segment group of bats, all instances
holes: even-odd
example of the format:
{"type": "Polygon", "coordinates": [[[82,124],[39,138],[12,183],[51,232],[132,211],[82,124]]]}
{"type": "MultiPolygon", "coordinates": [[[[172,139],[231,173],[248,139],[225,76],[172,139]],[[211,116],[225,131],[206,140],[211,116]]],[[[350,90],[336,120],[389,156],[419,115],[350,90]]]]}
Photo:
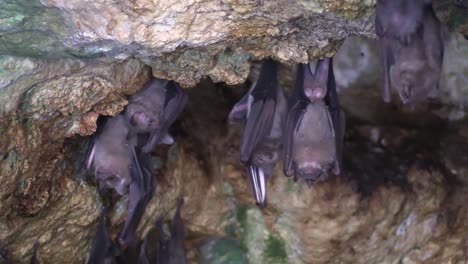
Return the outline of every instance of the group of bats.
{"type": "MultiPolygon", "coordinates": [[[[257,205],[263,208],[266,204],[266,185],[278,160],[282,159],[284,174],[297,180],[302,178],[310,187],[314,182],[325,180],[330,172],[336,175],[341,174],[345,124],[345,115],[340,107],[336,89],[332,58],[319,59],[313,72],[311,63],[298,65],[294,89],[287,100],[277,78],[280,64],[271,59],[264,59],[258,79],[240,101],[235,104],[228,117],[230,122],[244,121],[245,125],[240,146],[240,162],[245,165],[257,205]]],[[[135,231],[156,188],[150,160],[150,152],[159,144],[171,144],[174,140],[167,131],[187,104],[187,95],[175,81],[152,78],[141,91],[131,96],[125,110],[116,116],[107,118],[98,128],[91,142],[87,155],[85,169],[94,174],[100,189],[112,189],[119,195],[128,194],[128,213],[122,230],[119,234],[116,243],[110,238],[105,225],[105,208],[102,213],[88,263],[137,263],[150,263],[146,255],[148,237],[140,244],[135,231]]],[[[403,103],[414,103],[437,95],[438,86],[444,53],[444,29],[436,17],[429,0],[378,0],[376,8],[376,32],[379,39],[381,60],[383,71],[382,97],[385,102],[391,101],[391,86],[395,89],[403,103]]],[[[179,211],[184,200],[180,199],[171,229],[171,237],[164,236],[162,217],[156,223],[160,243],[156,263],[186,263],[183,245],[184,231],[179,211]]],[[[0,255],[5,263],[11,263],[6,253],[2,250],[0,255]]],[[[31,263],[39,263],[35,252],[31,263]]]]}
{"type": "Polygon", "coordinates": [[[263,60],[259,77],[245,96],[234,106],[229,115],[229,121],[234,122],[244,120],[245,124],[240,146],[240,160],[246,167],[256,202],[258,206],[263,208],[266,204],[266,191],[267,181],[271,176],[276,162],[282,157],[285,176],[292,176],[294,180],[303,179],[310,187],[314,181],[326,180],[330,169],[335,174],[340,174],[342,166],[342,155],[345,125],[344,113],[340,108],[337,95],[332,63],[332,58],[325,58],[317,62],[316,69],[312,72],[310,64],[299,64],[294,88],[288,101],[279,83],[277,76],[279,64],[271,59],[263,60]]]}
{"type": "Polygon", "coordinates": [[[149,232],[141,243],[130,246],[126,248],[112,240],[106,228],[106,208],[101,213],[97,230],[87,262],[89,264],[148,264],[152,263],[159,264],[183,264],[187,263],[184,245],[185,235],[184,226],[181,217],[181,208],[183,204],[183,199],[181,196],[178,201],[177,208],[169,229],[169,234],[167,234],[164,228],[164,219],[162,216],[158,218],[155,224],[157,245],[156,254],[148,254],[152,232],[149,232]]]}
{"type": "MultiPolygon", "coordinates": [[[[147,239],[139,246],[136,231],[147,206],[152,197],[156,187],[153,172],[150,153],[159,144],[171,144],[175,141],[169,133],[169,128],[183,110],[187,102],[186,92],[174,81],[152,78],[141,91],[131,96],[128,104],[123,112],[113,117],[109,117],[99,124],[98,128],[89,145],[85,165],[86,171],[93,173],[99,185],[99,190],[112,189],[119,195],[124,195],[128,193],[127,216],[123,228],[119,234],[115,244],[108,234],[105,225],[105,214],[107,210],[103,209],[94,243],[87,263],[134,263],[137,258],[139,263],[150,263],[146,255],[146,249],[147,239]]],[[[175,217],[172,224],[171,235],[168,240],[164,236],[163,227],[163,219],[159,218],[155,225],[158,233],[159,248],[156,263],[185,263],[185,257],[183,245],[184,236],[183,225],[180,216],[180,208],[184,201],[180,198],[175,217]]]]}
{"type": "MultiPolygon", "coordinates": [[[[240,148],[240,160],[246,167],[256,202],[261,207],[266,206],[266,190],[267,182],[277,161],[282,157],[284,174],[289,177],[293,176],[294,180],[303,179],[310,186],[316,181],[321,181],[327,178],[330,171],[339,176],[342,170],[342,160],[345,126],[345,116],[339,105],[331,57],[319,60],[313,74],[310,63],[298,65],[296,79],[293,91],[287,103],[277,78],[278,65],[272,60],[264,60],[259,77],[248,92],[234,107],[229,115],[229,120],[233,122],[241,120],[245,122],[240,148]]],[[[444,54],[444,29],[433,11],[430,0],[378,0],[376,10],[376,32],[379,39],[381,58],[383,69],[382,99],[387,103],[391,101],[391,87],[395,88],[402,102],[412,104],[437,95],[444,54]]]]}

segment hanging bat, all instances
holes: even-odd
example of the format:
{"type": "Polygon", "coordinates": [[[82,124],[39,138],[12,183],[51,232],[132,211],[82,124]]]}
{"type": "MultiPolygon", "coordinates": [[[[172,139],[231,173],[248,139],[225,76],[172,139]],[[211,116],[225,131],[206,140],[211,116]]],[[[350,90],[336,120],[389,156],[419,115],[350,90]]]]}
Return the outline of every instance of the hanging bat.
{"type": "Polygon", "coordinates": [[[240,158],[242,163],[246,166],[257,205],[262,208],[266,205],[266,183],[273,172],[273,169],[280,156],[282,133],[287,109],[287,105],[283,90],[279,86],[277,78],[278,65],[275,61],[268,59],[263,62],[259,78],[246,95],[234,106],[229,115],[229,120],[232,122],[240,120],[246,120],[240,148],[240,158]]]}
{"type": "Polygon", "coordinates": [[[300,64],[297,71],[296,83],[293,93],[290,98],[284,140],[284,172],[287,177],[294,176],[295,180],[302,177],[310,187],[313,182],[326,179],[330,170],[337,175],[341,174],[342,164],[342,154],[345,125],[344,114],[340,108],[337,95],[331,57],[317,62],[315,74],[311,72],[309,64],[300,64]]]}
{"type": "Polygon", "coordinates": [[[133,162],[134,166],[131,167],[132,182],[130,183],[127,212],[127,217],[123,229],[118,238],[119,244],[123,247],[127,247],[129,246],[135,248],[137,243],[137,238],[136,231],[147,206],[153,195],[155,187],[154,177],[152,173],[150,158],[149,154],[142,152],[138,149],[134,149],[133,162]]]}
{"type": "Polygon", "coordinates": [[[95,237],[93,241],[91,251],[86,264],[108,264],[115,263],[114,259],[117,252],[115,246],[108,233],[106,226],[105,216],[108,209],[103,208],[100,216],[95,237]]]}
{"type": "Polygon", "coordinates": [[[133,95],[129,99],[129,103],[126,107],[125,114],[133,131],[138,134],[145,133],[149,133],[149,138],[142,148],[143,152],[151,152],[157,144],[161,142],[166,143],[170,143],[173,141],[168,134],[168,130],[177,117],[183,110],[187,102],[187,95],[176,82],[153,78],[144,86],[143,90],[133,95]]]}
{"type": "Polygon", "coordinates": [[[138,261],[137,264],[150,264],[150,262],[149,260],[146,252],[148,247],[149,239],[149,232],[148,234],[145,238],[140,247],[140,252],[138,257],[138,261]]]}
{"type": "Polygon", "coordinates": [[[442,37],[442,33],[432,10],[428,10],[424,17],[424,29],[415,33],[413,40],[407,45],[401,45],[395,55],[395,63],[390,68],[390,78],[392,85],[396,88],[403,103],[416,102],[427,97],[432,97],[437,94],[437,86],[440,79],[440,73],[442,69],[442,65],[444,49],[444,45],[442,37]]]}
{"type": "MultiPolygon", "coordinates": [[[[12,262],[8,252],[5,248],[0,248],[0,258],[3,262],[5,264],[13,264],[13,262],[12,262]]],[[[37,256],[38,246],[39,246],[39,242],[36,240],[33,247],[33,254],[30,261],[31,264],[40,264],[40,262],[37,256]]]]}
{"type": "Polygon", "coordinates": [[[130,136],[130,131],[128,127],[126,119],[124,115],[120,114],[116,116],[108,118],[92,139],[86,162],[86,170],[93,171],[96,178],[101,188],[107,188],[114,189],[118,194],[123,195],[127,192],[128,187],[132,180],[130,168],[137,165],[135,163],[134,150],[136,137],[130,136]]]}
{"type": "Polygon", "coordinates": [[[456,5],[464,8],[468,8],[468,0],[454,0],[454,1],[456,5]]]}
{"type": "Polygon", "coordinates": [[[9,264],[13,264],[13,262],[12,262],[7,249],[5,248],[0,248],[0,259],[4,262],[2,263],[9,264]]]}
{"type": "Polygon", "coordinates": [[[164,222],[162,217],[159,218],[156,223],[156,229],[157,231],[159,244],[157,258],[157,264],[183,264],[187,263],[184,246],[185,234],[184,226],[180,214],[181,208],[184,202],[183,198],[181,196],[178,201],[176,212],[170,226],[170,236],[168,239],[165,235],[164,228],[163,229],[164,222]]]}
{"type": "Polygon", "coordinates": [[[391,85],[397,90],[403,103],[413,102],[433,95],[439,80],[440,76],[444,50],[441,26],[432,9],[430,0],[378,0],[376,8],[376,33],[379,38],[380,50],[384,74],[382,88],[382,97],[385,102],[391,102],[391,85]]]}
{"type": "Polygon", "coordinates": [[[40,264],[40,262],[37,255],[38,255],[38,252],[39,242],[40,241],[36,240],[33,247],[33,255],[32,255],[30,263],[33,264],[40,264]]]}

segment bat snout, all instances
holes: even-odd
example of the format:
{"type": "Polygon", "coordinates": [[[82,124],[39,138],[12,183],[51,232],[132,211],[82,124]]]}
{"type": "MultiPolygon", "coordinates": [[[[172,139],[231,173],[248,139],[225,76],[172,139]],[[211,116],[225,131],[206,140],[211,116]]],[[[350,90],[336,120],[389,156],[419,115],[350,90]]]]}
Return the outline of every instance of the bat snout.
{"type": "Polygon", "coordinates": [[[324,91],[321,87],[315,86],[311,88],[306,88],[304,92],[307,97],[308,98],[312,101],[319,100],[317,99],[322,99],[325,95],[324,91]]]}
{"type": "Polygon", "coordinates": [[[308,162],[304,164],[300,167],[298,169],[298,177],[304,179],[309,186],[311,186],[313,182],[325,180],[328,177],[327,172],[330,168],[330,164],[325,165],[315,161],[311,162],[308,162]]]}

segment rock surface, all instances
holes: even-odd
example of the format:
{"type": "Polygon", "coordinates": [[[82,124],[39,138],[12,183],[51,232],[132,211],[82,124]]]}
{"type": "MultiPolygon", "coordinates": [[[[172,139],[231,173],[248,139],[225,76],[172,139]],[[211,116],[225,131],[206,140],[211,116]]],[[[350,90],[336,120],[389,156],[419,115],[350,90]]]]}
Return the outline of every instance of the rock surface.
{"type": "Polygon", "coordinates": [[[61,57],[65,56],[92,57],[105,56],[118,59],[136,57],[153,67],[153,73],[157,76],[176,80],[182,84],[193,86],[204,76],[208,76],[215,81],[222,81],[232,84],[244,82],[249,72],[248,58],[271,56],[280,60],[290,62],[306,62],[309,58],[332,54],[348,35],[373,36],[373,20],[372,16],[375,0],[337,0],[292,1],[285,0],[269,1],[257,0],[253,1],[223,0],[196,1],[192,0],[180,1],[176,0],[154,1],[147,0],[129,1],[106,0],[92,3],[76,0],[6,0],[0,3],[0,15],[2,23],[0,30],[0,54],[27,56],[61,57]]]}
{"type": "Polygon", "coordinates": [[[12,252],[15,259],[26,259],[31,252],[34,240],[38,239],[41,245],[40,254],[42,258],[53,263],[60,263],[65,256],[71,260],[83,260],[89,246],[89,239],[94,235],[93,226],[99,213],[100,203],[94,188],[84,185],[82,181],[73,177],[80,162],[80,149],[65,140],[77,134],[89,135],[95,132],[96,120],[99,114],[112,115],[122,110],[127,101],[125,96],[136,92],[150,76],[150,69],[140,62],[135,60],[108,63],[73,59],[21,59],[3,56],[0,59],[2,80],[0,90],[0,158],[0,199],[0,246],[7,246],[12,252]]]}
{"type": "MultiPolygon", "coordinates": [[[[176,80],[190,87],[207,75],[215,82],[242,83],[250,72],[250,60],[270,56],[286,63],[305,62],[310,58],[333,54],[348,35],[373,36],[373,0],[259,1],[218,0],[200,1],[117,1],[105,0],[93,3],[75,0],[6,0],[0,2],[0,53],[18,56],[0,55],[0,248],[9,248],[15,262],[26,263],[31,254],[34,240],[40,241],[39,256],[43,263],[84,263],[102,203],[92,182],[84,182],[78,175],[88,136],[95,132],[98,114],[113,115],[121,111],[127,102],[126,97],[141,88],[151,74],[176,80]]],[[[282,176],[280,165],[268,186],[268,207],[262,211],[255,207],[244,169],[239,163],[238,148],[242,126],[227,127],[226,117],[231,107],[251,82],[233,88],[204,81],[190,92],[190,102],[182,117],[172,129],[177,141],[172,147],[162,146],[153,155],[158,187],[139,228],[140,236],[149,231],[158,215],[171,219],[178,195],[184,195],[183,217],[190,235],[186,242],[191,263],[356,263],[463,263],[468,261],[468,208],[466,204],[468,197],[468,129],[463,109],[467,104],[467,44],[461,35],[449,38],[441,90],[440,109],[429,103],[413,109],[397,104],[382,105],[378,88],[379,70],[375,44],[368,40],[347,40],[335,60],[341,100],[348,115],[345,155],[346,174],[310,188],[282,176]],[[460,121],[449,124],[445,118],[460,121]]],[[[116,200],[111,214],[112,234],[116,235],[125,217],[126,197],[116,200]]],[[[288,90],[292,83],[293,70],[285,65],[281,82],[288,90]]]]}

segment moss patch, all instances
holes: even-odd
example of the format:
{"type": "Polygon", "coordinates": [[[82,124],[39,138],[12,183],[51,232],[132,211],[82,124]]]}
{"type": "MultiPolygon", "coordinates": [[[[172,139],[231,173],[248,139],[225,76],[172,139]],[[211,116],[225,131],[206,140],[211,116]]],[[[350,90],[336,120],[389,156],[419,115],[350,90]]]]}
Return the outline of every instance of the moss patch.
{"type": "Polygon", "coordinates": [[[264,257],[268,264],[269,263],[274,263],[278,264],[283,263],[287,263],[287,254],[284,241],[270,234],[267,239],[266,242],[266,248],[264,253],[264,257]]]}

